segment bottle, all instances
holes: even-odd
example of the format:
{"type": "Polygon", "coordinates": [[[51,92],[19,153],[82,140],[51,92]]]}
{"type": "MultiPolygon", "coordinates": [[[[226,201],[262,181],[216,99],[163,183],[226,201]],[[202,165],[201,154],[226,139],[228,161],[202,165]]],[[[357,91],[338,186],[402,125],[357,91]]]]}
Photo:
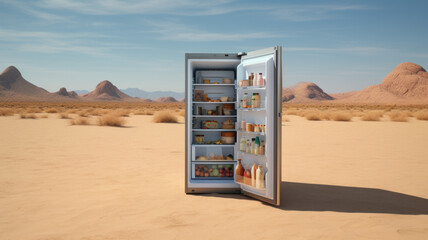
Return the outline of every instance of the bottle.
{"type": "Polygon", "coordinates": [[[251,140],[249,139],[247,139],[247,144],[246,151],[247,153],[251,153],[251,140]]]}
{"type": "Polygon", "coordinates": [[[242,100],[243,101],[242,106],[243,108],[247,108],[249,104],[250,100],[248,96],[248,93],[244,93],[244,96],[242,100]]]}
{"type": "Polygon", "coordinates": [[[256,137],[255,140],[254,149],[254,153],[255,155],[259,155],[260,153],[259,154],[260,146],[260,142],[259,137],[256,137]]]}
{"type": "Polygon", "coordinates": [[[249,86],[253,86],[254,77],[254,73],[251,73],[250,77],[249,75],[249,86]]]}
{"type": "Polygon", "coordinates": [[[259,165],[257,170],[256,173],[256,188],[263,189],[261,188],[265,188],[264,185],[264,175],[263,166],[261,165],[259,165]]]}
{"type": "Polygon", "coordinates": [[[263,141],[261,141],[260,150],[260,155],[265,155],[265,142],[263,141]]]}
{"type": "Polygon", "coordinates": [[[243,119],[241,122],[241,131],[246,131],[246,123],[243,119]]]}
{"type": "Polygon", "coordinates": [[[255,97],[256,101],[256,108],[260,108],[261,102],[261,98],[259,94],[260,93],[256,93],[255,97]]]}
{"type": "Polygon", "coordinates": [[[251,153],[254,154],[255,154],[255,138],[252,138],[251,147],[251,153]]]}
{"type": "Polygon", "coordinates": [[[251,183],[253,187],[256,187],[256,177],[257,165],[258,164],[254,163],[251,169],[251,181],[252,179],[251,183]]]}
{"type": "Polygon", "coordinates": [[[258,82],[260,87],[261,85],[261,87],[265,86],[265,80],[262,75],[262,73],[259,73],[258,82]]]}
{"type": "Polygon", "coordinates": [[[243,137],[241,137],[240,144],[240,151],[241,151],[245,152],[246,150],[246,139],[243,137]]]}
{"type": "Polygon", "coordinates": [[[241,162],[242,159],[239,158],[238,161],[238,163],[235,169],[236,180],[238,181],[239,180],[243,178],[244,173],[244,169],[241,162]]]}
{"type": "Polygon", "coordinates": [[[253,81],[254,85],[254,86],[258,86],[259,84],[259,78],[257,74],[256,74],[253,81]]]}
{"type": "Polygon", "coordinates": [[[256,96],[254,92],[251,98],[251,108],[255,108],[256,104],[256,96]]]}

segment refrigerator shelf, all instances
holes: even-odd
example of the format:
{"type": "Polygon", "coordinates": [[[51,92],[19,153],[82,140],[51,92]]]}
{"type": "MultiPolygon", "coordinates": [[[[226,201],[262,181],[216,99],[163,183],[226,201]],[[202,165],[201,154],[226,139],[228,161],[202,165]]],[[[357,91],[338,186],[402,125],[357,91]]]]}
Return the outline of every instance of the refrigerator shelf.
{"type": "Polygon", "coordinates": [[[245,134],[255,135],[259,135],[263,136],[267,134],[264,132],[250,132],[238,130],[238,133],[245,134]]]}
{"type": "Polygon", "coordinates": [[[238,108],[238,110],[245,111],[266,111],[266,108],[238,108]]]}
{"type": "Polygon", "coordinates": [[[236,129],[192,129],[192,131],[203,132],[209,132],[224,131],[236,131],[236,129]]]}
{"type": "Polygon", "coordinates": [[[258,155],[250,153],[244,152],[239,150],[238,153],[243,154],[241,155],[247,156],[256,157],[264,159],[266,158],[266,155],[258,155]]]}
{"type": "Polygon", "coordinates": [[[247,184],[240,180],[235,179],[235,182],[243,186],[246,186],[244,187],[249,189],[248,190],[262,194],[266,195],[266,189],[264,188],[257,188],[251,185],[247,184]]]}
{"type": "Polygon", "coordinates": [[[236,115],[192,115],[192,117],[197,118],[226,118],[230,117],[235,118],[238,116],[236,115]]]}
{"type": "Polygon", "coordinates": [[[234,104],[237,102],[198,102],[194,101],[193,104],[234,104]]]}
{"type": "Polygon", "coordinates": [[[223,164],[228,163],[233,164],[237,162],[234,160],[192,160],[192,163],[205,164],[223,164]]]}
{"type": "Polygon", "coordinates": [[[222,147],[232,147],[236,145],[234,144],[199,144],[193,143],[192,146],[203,147],[211,147],[215,146],[222,147]]]}
{"type": "Polygon", "coordinates": [[[252,90],[259,91],[266,90],[266,87],[252,86],[247,86],[243,87],[238,87],[238,90],[252,90]]]}
{"type": "Polygon", "coordinates": [[[208,84],[198,83],[194,83],[193,86],[210,86],[208,87],[215,86],[235,86],[235,84],[208,84]]]}

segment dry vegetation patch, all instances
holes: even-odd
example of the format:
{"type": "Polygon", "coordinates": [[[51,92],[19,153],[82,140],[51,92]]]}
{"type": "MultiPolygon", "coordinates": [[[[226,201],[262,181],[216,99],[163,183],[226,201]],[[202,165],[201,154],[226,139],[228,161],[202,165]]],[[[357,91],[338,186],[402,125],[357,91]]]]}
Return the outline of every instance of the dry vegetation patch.
{"type": "Polygon", "coordinates": [[[84,117],[76,117],[78,118],[70,119],[70,124],[73,125],[89,125],[90,123],[88,118],[84,117]]]}
{"type": "Polygon", "coordinates": [[[0,108],[0,116],[10,116],[14,115],[14,111],[12,109],[8,108],[0,108]]]}
{"type": "Polygon", "coordinates": [[[332,112],[329,117],[330,120],[339,121],[351,121],[352,117],[351,113],[347,112],[332,112]]]}
{"type": "Polygon", "coordinates": [[[396,111],[392,111],[386,114],[390,117],[391,122],[392,121],[399,122],[407,122],[408,120],[408,115],[404,112],[396,111]]]}
{"type": "Polygon", "coordinates": [[[98,119],[98,125],[101,126],[109,126],[120,127],[124,125],[125,123],[125,119],[124,119],[120,116],[116,114],[108,114],[106,115],[100,116],[98,119]]]}
{"type": "Polygon", "coordinates": [[[21,119],[36,119],[38,118],[36,114],[32,113],[21,113],[20,116],[21,119]]]}
{"type": "Polygon", "coordinates": [[[365,112],[363,116],[362,115],[361,120],[366,121],[380,121],[380,119],[383,115],[383,112],[381,111],[367,111],[369,112],[365,112]]]}
{"type": "Polygon", "coordinates": [[[414,114],[414,116],[417,118],[415,119],[422,120],[428,121],[428,110],[422,110],[424,111],[419,111],[414,114]]]}
{"type": "Polygon", "coordinates": [[[160,112],[156,112],[153,117],[153,122],[158,123],[178,123],[178,119],[177,116],[170,112],[166,111],[162,111],[160,112]]]}

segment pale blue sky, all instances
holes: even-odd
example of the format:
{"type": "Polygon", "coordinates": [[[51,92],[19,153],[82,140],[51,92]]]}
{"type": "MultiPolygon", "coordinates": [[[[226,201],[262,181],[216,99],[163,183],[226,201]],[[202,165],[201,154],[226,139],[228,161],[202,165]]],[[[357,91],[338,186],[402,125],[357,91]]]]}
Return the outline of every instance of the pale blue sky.
{"type": "Polygon", "coordinates": [[[62,86],[70,90],[81,89],[93,90],[98,82],[108,79],[120,88],[135,87],[150,91],[161,90],[184,91],[184,52],[234,52],[249,51],[279,45],[284,47],[283,61],[284,77],[284,86],[289,86],[301,81],[314,82],[329,93],[357,90],[382,81],[385,75],[401,62],[410,61],[428,68],[428,1],[346,1],[244,1],[222,0],[218,1],[170,0],[136,1],[101,0],[94,1],[72,0],[42,0],[26,1],[0,0],[0,68],[3,69],[10,65],[16,66],[27,80],[50,91],[56,91],[62,86]]]}

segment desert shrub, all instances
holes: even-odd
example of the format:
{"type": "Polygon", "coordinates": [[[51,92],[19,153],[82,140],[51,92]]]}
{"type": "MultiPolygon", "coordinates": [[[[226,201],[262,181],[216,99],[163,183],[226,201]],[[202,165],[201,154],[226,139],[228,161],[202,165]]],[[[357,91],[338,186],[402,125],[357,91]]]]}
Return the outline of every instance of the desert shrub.
{"type": "Polygon", "coordinates": [[[311,110],[313,111],[308,111],[304,113],[304,117],[308,120],[313,121],[317,121],[322,120],[321,112],[317,111],[311,110]]]}
{"type": "Polygon", "coordinates": [[[43,114],[38,117],[40,118],[48,118],[48,114],[43,114]]]}
{"type": "Polygon", "coordinates": [[[58,110],[55,108],[50,108],[44,111],[47,113],[58,113],[58,110]]]}
{"type": "Polygon", "coordinates": [[[62,119],[70,119],[69,115],[67,114],[69,113],[62,113],[58,114],[58,117],[62,119]]]}
{"type": "Polygon", "coordinates": [[[20,116],[21,119],[37,119],[37,116],[33,113],[21,113],[20,116]]]}
{"type": "Polygon", "coordinates": [[[114,114],[122,117],[129,117],[130,111],[131,110],[123,109],[119,109],[115,111],[114,114]]]}
{"type": "Polygon", "coordinates": [[[334,112],[330,114],[329,117],[330,120],[339,121],[350,121],[352,119],[352,115],[348,112],[334,112]]]}
{"type": "Polygon", "coordinates": [[[1,108],[0,111],[0,116],[11,116],[15,113],[14,112],[12,109],[6,108],[1,108]]]}
{"type": "Polygon", "coordinates": [[[414,114],[414,115],[416,118],[416,119],[420,120],[424,120],[428,121],[428,110],[423,110],[425,111],[419,111],[414,114]]]}
{"type": "Polygon", "coordinates": [[[89,119],[85,117],[76,117],[78,118],[70,119],[70,124],[73,125],[89,125],[89,119]]]}
{"type": "Polygon", "coordinates": [[[178,121],[178,117],[170,112],[164,111],[160,111],[162,112],[156,112],[153,117],[153,122],[158,123],[177,123],[178,121]]]}
{"type": "Polygon", "coordinates": [[[118,115],[114,114],[109,114],[101,116],[98,119],[98,125],[101,126],[109,126],[120,127],[124,125],[125,124],[125,120],[118,115]]]}
{"type": "Polygon", "coordinates": [[[391,121],[400,122],[407,122],[408,120],[408,115],[406,113],[398,111],[393,111],[389,113],[388,112],[388,117],[389,116],[391,121]]]}
{"type": "Polygon", "coordinates": [[[362,115],[361,120],[366,121],[379,121],[382,116],[383,116],[383,112],[381,111],[368,111],[370,112],[365,112],[363,116],[362,115]]]}

